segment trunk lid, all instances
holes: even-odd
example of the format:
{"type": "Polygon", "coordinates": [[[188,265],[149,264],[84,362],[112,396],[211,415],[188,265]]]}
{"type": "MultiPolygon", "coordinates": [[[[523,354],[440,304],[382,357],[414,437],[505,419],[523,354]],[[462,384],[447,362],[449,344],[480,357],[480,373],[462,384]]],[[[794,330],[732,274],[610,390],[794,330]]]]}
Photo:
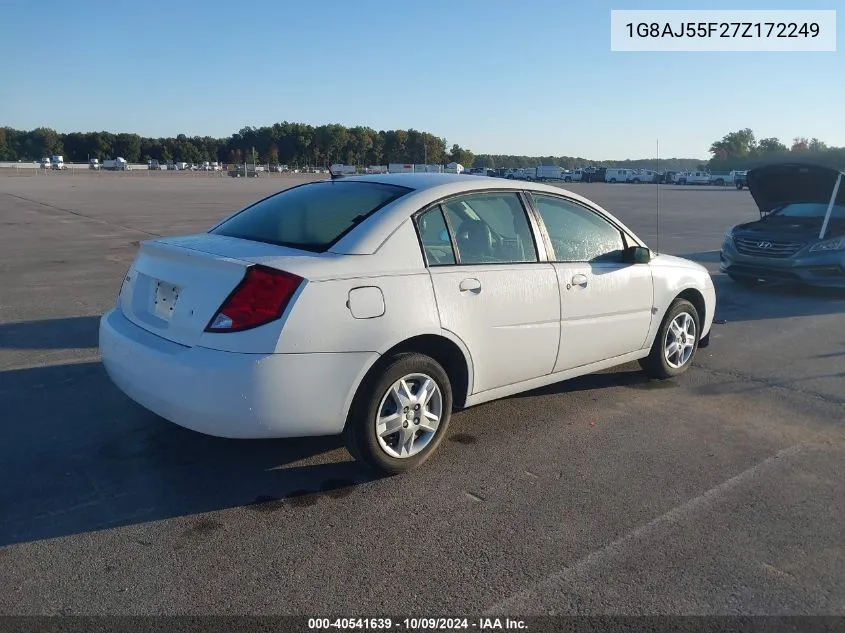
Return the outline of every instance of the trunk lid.
{"type": "MultiPolygon", "coordinates": [[[[139,252],[123,283],[118,302],[124,315],[136,325],[167,340],[190,347],[198,344],[207,325],[233,290],[244,277],[247,267],[260,261],[272,261],[274,266],[296,273],[283,266],[314,254],[277,246],[208,234],[201,234],[145,241],[141,243],[139,252]]],[[[302,268],[293,264],[292,269],[302,268]]]]}

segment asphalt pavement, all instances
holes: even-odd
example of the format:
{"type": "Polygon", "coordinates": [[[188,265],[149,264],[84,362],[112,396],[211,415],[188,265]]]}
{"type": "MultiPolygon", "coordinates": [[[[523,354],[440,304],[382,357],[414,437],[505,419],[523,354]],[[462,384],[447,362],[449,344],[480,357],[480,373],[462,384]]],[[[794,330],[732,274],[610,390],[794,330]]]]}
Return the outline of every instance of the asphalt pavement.
{"type": "Polygon", "coordinates": [[[169,424],[131,402],[110,383],[97,357],[97,317],[111,306],[140,239],[205,229],[247,203],[297,181],[295,176],[236,179],[203,175],[180,177],[163,174],[53,174],[0,177],[0,606],[0,614],[134,614],[191,613],[340,615],[723,614],[845,614],[845,482],[841,475],[845,457],[845,295],[776,288],[742,289],[717,272],[718,246],[727,227],[757,216],[750,194],[729,188],[578,184],[570,187],[614,212],[653,247],[700,261],[713,270],[719,301],[712,340],[686,375],[671,382],[649,382],[631,365],[468,409],[453,417],[448,440],[424,467],[405,476],[376,480],[357,466],[335,438],[238,442],[203,436],[169,424]]]}

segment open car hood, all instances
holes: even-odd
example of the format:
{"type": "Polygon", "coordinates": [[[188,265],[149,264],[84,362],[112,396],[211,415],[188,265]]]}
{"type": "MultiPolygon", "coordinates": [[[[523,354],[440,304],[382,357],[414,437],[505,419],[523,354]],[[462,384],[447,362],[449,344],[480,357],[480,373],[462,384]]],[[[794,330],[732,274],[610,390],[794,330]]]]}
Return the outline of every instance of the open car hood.
{"type": "MultiPolygon", "coordinates": [[[[781,206],[792,203],[818,203],[829,204],[837,179],[843,172],[833,168],[818,165],[799,163],[785,163],[762,166],[748,171],[747,182],[750,192],[762,216],[781,206]]],[[[845,185],[841,185],[838,192],[836,204],[845,204],[845,185]]]]}

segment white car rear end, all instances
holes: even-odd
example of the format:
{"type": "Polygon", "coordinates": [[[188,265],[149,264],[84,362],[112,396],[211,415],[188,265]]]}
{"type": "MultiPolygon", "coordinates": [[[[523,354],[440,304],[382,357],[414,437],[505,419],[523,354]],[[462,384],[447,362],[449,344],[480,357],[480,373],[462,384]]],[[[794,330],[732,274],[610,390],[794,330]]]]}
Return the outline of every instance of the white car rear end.
{"type": "Polygon", "coordinates": [[[707,345],[716,297],[708,272],[698,264],[652,253],[626,227],[586,200],[556,187],[530,184],[531,196],[525,196],[526,183],[436,174],[401,174],[334,179],[293,187],[256,203],[203,234],[146,240],[124,278],[115,307],[101,318],[100,347],[104,366],[115,384],[140,405],[177,424],[211,435],[234,438],[290,437],[341,434],[353,455],[379,470],[398,473],[421,464],[442,440],[453,407],[470,406],[637,359],[652,376],[668,378],[686,371],[699,344],[707,345]]]}
{"type": "MultiPolygon", "coordinates": [[[[354,271],[366,275],[368,262],[327,252],[315,252],[213,233],[145,241],[124,279],[116,306],[101,319],[100,344],[104,364],[112,380],[133,399],[164,418],[194,430],[223,437],[270,437],[333,434],[341,432],[353,387],[377,356],[376,344],[366,336],[378,327],[364,323],[373,302],[366,292],[353,292],[362,284],[355,281],[354,271]],[[350,313],[346,303],[364,315],[355,340],[346,336],[350,313]],[[353,279],[342,278],[352,271],[353,279]]],[[[381,292],[424,292],[427,286],[397,279],[381,284],[381,292]]],[[[381,202],[407,190],[381,190],[362,203],[381,202]]],[[[423,266],[419,255],[409,261],[418,273],[423,266]]],[[[436,322],[436,311],[426,316],[436,322]]]]}

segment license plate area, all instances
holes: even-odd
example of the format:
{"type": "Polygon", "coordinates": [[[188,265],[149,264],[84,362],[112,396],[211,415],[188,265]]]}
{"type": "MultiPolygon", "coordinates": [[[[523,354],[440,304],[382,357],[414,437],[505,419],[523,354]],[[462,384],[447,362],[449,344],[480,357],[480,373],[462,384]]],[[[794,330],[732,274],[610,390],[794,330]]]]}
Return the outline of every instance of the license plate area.
{"type": "Polygon", "coordinates": [[[154,314],[160,318],[169,321],[175,309],[181,290],[178,286],[165,281],[157,280],[156,282],[154,302],[154,314]]]}

